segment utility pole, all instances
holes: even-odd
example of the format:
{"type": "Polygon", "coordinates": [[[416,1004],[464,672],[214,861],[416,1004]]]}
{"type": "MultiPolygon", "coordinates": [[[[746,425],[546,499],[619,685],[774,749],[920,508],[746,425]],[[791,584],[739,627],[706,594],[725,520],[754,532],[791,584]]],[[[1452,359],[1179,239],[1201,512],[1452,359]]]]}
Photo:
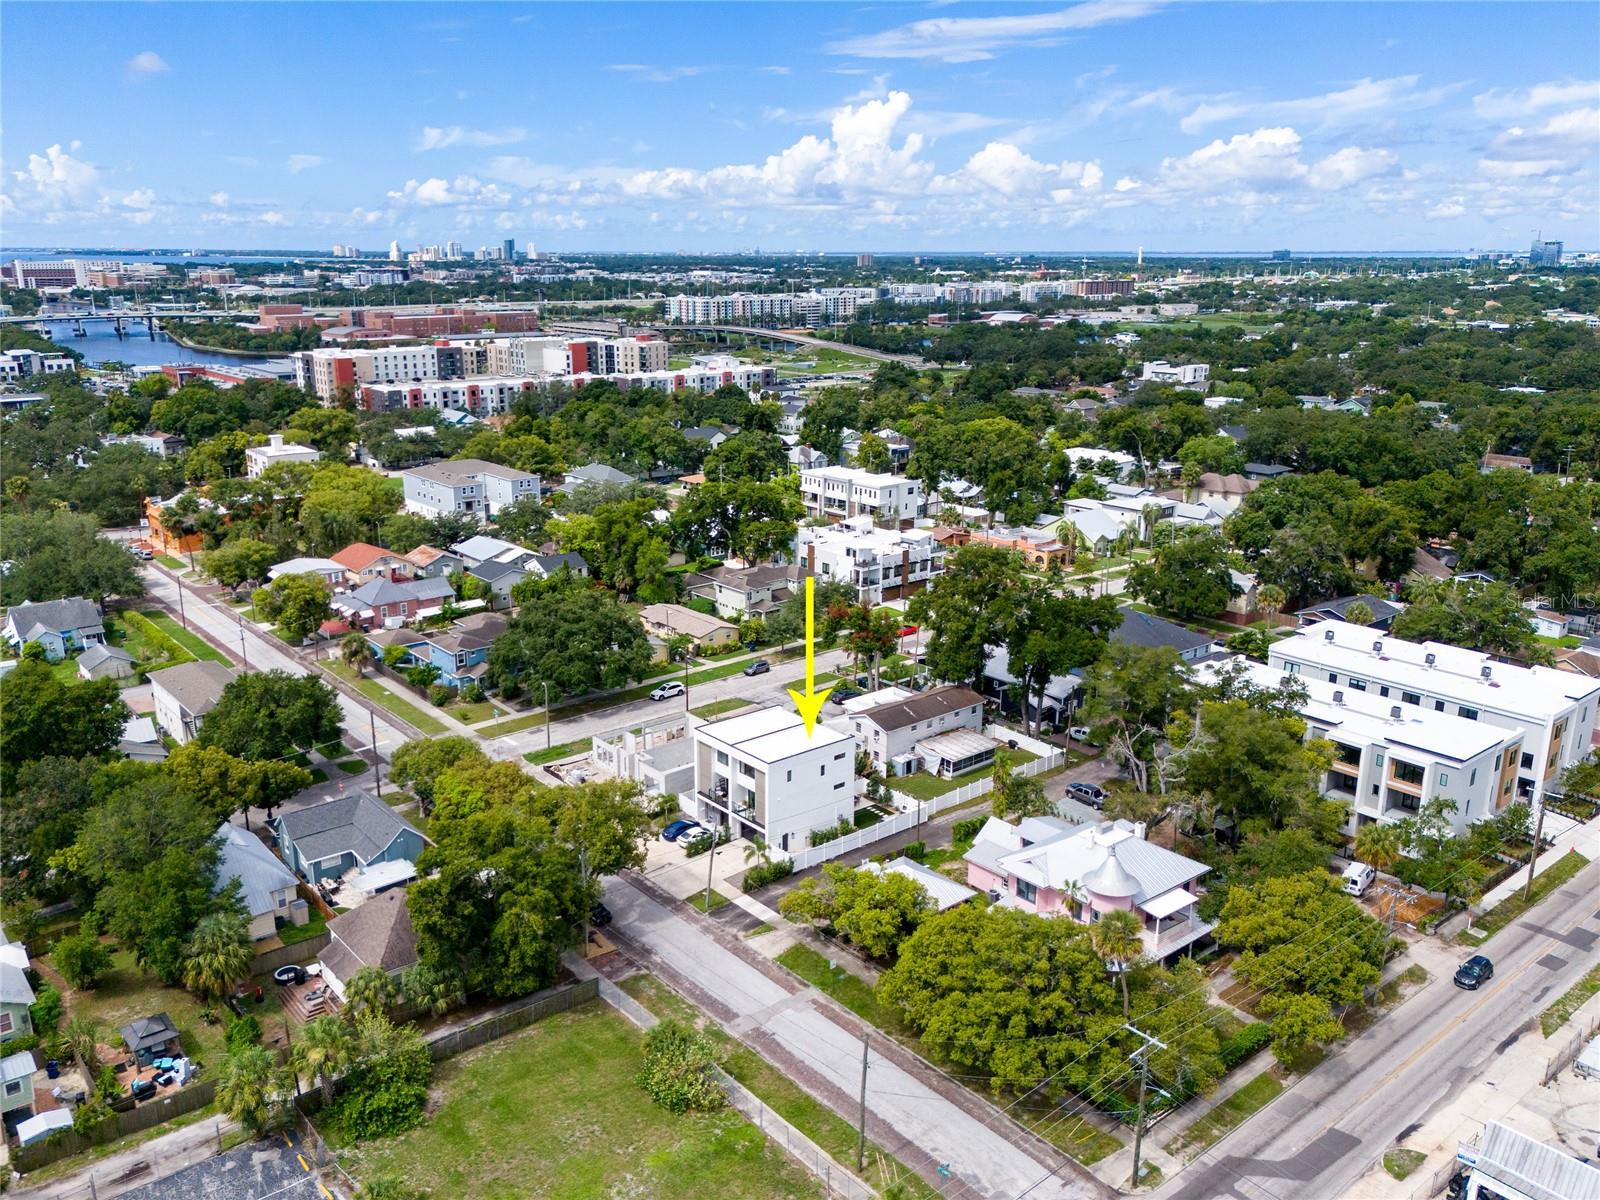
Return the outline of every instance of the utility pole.
{"type": "Polygon", "coordinates": [[[857,1171],[862,1172],[865,1168],[866,1125],[866,1099],[869,1046],[867,1032],[864,1027],[862,1034],[862,1052],[861,1075],[858,1110],[858,1130],[857,1171]]]}
{"type": "Polygon", "coordinates": [[[546,748],[548,752],[551,748],[551,726],[552,722],[548,690],[548,682],[541,680],[541,687],[543,691],[543,695],[546,735],[546,748]]]}
{"type": "Polygon", "coordinates": [[[246,673],[250,670],[249,666],[245,630],[242,615],[238,618],[238,624],[241,647],[241,652],[243,663],[243,668],[246,673]]]}
{"type": "Polygon", "coordinates": [[[1132,1173],[1130,1186],[1138,1186],[1140,1174],[1140,1159],[1145,1128],[1145,1104],[1149,1075],[1148,1057],[1151,1050],[1156,1048],[1167,1049],[1166,1045],[1130,1024],[1125,1024],[1124,1028],[1142,1039],[1145,1044],[1130,1056],[1138,1061],[1141,1072],[1136,1123],[1132,1173]]]}
{"type": "Polygon", "coordinates": [[[1530,898],[1535,874],[1535,866],[1540,853],[1542,834],[1546,805],[1545,800],[1542,796],[1536,822],[1535,833],[1528,868],[1528,874],[1523,896],[1525,904],[1530,898]]]}
{"type": "Polygon", "coordinates": [[[370,738],[374,760],[375,794],[381,798],[382,781],[381,776],[381,760],[376,736],[375,723],[375,714],[372,708],[368,705],[370,738]]]}
{"type": "Polygon", "coordinates": [[[707,853],[708,863],[708,869],[703,912],[709,917],[711,910],[711,898],[714,859],[717,849],[720,827],[714,824],[710,832],[712,844],[707,853]]]}
{"type": "Polygon", "coordinates": [[[181,580],[176,580],[177,590],[180,613],[180,620],[185,630],[188,630],[184,600],[184,588],[181,580]]]}

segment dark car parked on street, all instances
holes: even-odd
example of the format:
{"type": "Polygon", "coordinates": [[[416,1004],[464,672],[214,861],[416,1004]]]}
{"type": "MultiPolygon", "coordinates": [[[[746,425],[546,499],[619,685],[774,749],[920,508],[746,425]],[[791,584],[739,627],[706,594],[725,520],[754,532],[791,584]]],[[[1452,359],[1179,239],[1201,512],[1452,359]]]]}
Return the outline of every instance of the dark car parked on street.
{"type": "Polygon", "coordinates": [[[1490,959],[1483,955],[1475,955],[1462,964],[1455,973],[1453,981],[1456,986],[1469,990],[1476,990],[1493,976],[1494,968],[1490,959]]]}

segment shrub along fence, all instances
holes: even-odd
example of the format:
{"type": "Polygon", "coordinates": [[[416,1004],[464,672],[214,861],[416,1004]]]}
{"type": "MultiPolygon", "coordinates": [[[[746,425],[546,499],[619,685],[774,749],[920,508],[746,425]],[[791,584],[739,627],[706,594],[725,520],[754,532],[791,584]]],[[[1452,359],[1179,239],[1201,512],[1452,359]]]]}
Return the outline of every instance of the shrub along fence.
{"type": "Polygon", "coordinates": [[[487,1014],[466,1026],[439,1031],[427,1037],[430,1054],[436,1062],[459,1054],[557,1013],[568,1010],[599,997],[599,979],[587,979],[545,990],[512,1002],[487,1014]]]}

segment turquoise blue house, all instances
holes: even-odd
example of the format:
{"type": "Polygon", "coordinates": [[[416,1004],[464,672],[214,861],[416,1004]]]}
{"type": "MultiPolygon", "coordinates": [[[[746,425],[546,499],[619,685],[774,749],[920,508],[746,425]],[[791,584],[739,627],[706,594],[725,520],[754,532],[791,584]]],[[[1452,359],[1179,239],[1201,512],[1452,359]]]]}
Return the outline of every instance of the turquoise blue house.
{"type": "Polygon", "coordinates": [[[106,643],[106,635],[99,607],[92,601],[80,596],[37,603],[19,604],[10,609],[0,633],[11,646],[19,651],[28,643],[37,643],[43,647],[47,661],[59,661],[72,653],[106,643]]]}
{"type": "Polygon", "coordinates": [[[505,632],[509,621],[502,615],[485,612],[461,618],[445,629],[427,632],[406,628],[373,631],[366,637],[376,656],[381,657],[390,645],[403,645],[408,655],[398,664],[401,669],[424,663],[434,665],[440,672],[438,682],[457,690],[479,680],[483,673],[489,651],[496,639],[505,632]]]}
{"type": "Polygon", "coordinates": [[[312,885],[339,877],[354,869],[366,869],[377,864],[403,861],[414,863],[430,841],[386,804],[367,793],[358,791],[292,812],[282,813],[274,823],[280,854],[291,869],[312,885]]]}

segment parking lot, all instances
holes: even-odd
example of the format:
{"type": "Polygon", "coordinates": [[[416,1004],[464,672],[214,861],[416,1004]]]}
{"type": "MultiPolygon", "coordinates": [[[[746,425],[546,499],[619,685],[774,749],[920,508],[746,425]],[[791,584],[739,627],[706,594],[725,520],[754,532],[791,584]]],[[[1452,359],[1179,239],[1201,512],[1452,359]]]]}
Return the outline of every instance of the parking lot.
{"type": "Polygon", "coordinates": [[[315,1176],[307,1166],[303,1166],[299,1152],[280,1137],[244,1144],[219,1156],[198,1162],[175,1173],[122,1193],[133,1200],[262,1200],[269,1196],[277,1200],[321,1200],[315,1176]]]}

